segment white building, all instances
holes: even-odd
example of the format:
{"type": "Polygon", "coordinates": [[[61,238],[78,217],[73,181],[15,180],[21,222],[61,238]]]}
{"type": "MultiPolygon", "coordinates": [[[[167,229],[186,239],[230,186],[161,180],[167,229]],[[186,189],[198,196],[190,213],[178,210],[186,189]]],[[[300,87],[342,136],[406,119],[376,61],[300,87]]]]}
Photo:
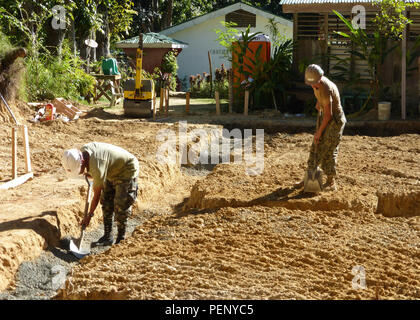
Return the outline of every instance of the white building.
{"type": "Polygon", "coordinates": [[[271,35],[268,27],[269,23],[269,19],[273,19],[278,25],[283,37],[289,39],[293,39],[293,25],[292,21],[246,4],[240,2],[195,18],[189,21],[171,27],[161,31],[160,33],[187,43],[189,46],[180,53],[178,57],[178,75],[181,81],[188,83],[190,75],[202,74],[204,72],[210,73],[208,54],[210,52],[212,63],[213,76],[215,68],[220,68],[222,63],[229,69],[232,66],[226,57],[226,48],[219,44],[217,40],[218,36],[214,29],[225,29],[220,21],[235,22],[239,25],[234,27],[240,31],[245,31],[248,25],[251,25],[251,32],[261,32],[267,35],[271,35]]]}

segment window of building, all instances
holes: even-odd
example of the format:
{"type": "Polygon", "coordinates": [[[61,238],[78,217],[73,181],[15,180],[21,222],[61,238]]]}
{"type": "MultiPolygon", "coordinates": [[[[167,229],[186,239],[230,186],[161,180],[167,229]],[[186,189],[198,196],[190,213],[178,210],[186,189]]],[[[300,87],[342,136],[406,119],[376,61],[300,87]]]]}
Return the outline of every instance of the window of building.
{"type": "Polygon", "coordinates": [[[230,13],[225,16],[225,22],[229,22],[229,23],[233,22],[237,24],[236,27],[242,27],[246,28],[250,25],[252,27],[256,27],[256,15],[241,9],[230,13]]]}

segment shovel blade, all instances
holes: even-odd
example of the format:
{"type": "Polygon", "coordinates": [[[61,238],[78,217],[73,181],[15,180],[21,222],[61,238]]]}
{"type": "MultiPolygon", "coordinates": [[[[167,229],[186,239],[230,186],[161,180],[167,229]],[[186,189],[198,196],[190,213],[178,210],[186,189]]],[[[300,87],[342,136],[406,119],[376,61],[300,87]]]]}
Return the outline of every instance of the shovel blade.
{"type": "Polygon", "coordinates": [[[316,170],[309,170],[305,173],[304,184],[304,192],[313,193],[317,193],[322,191],[322,171],[318,169],[314,169],[316,170]]]}
{"type": "Polygon", "coordinates": [[[70,241],[70,245],[69,248],[73,255],[80,259],[81,258],[89,254],[91,249],[83,248],[81,246],[83,238],[83,230],[82,233],[80,237],[78,239],[74,240],[73,239],[70,241]]]}
{"type": "Polygon", "coordinates": [[[90,250],[85,248],[81,248],[76,245],[74,241],[71,241],[70,244],[70,250],[73,255],[80,259],[89,254],[90,254],[90,250]]]}

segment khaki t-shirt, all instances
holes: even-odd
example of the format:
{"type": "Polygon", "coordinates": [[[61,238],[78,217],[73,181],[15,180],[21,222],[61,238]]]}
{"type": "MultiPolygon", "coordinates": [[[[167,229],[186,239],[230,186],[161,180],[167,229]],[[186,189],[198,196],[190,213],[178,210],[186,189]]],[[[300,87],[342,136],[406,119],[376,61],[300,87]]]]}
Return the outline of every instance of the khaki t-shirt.
{"type": "Polygon", "coordinates": [[[313,90],[319,104],[323,107],[327,106],[327,103],[331,103],[332,107],[332,116],[336,122],[341,121],[347,122],[346,121],[343,109],[341,105],[340,96],[339,91],[336,85],[325,76],[321,80],[321,85],[319,89],[314,88],[313,90]]]}
{"type": "Polygon", "coordinates": [[[139,163],[135,156],[120,147],[105,143],[94,142],[84,145],[81,149],[82,152],[86,151],[90,154],[89,165],[89,169],[88,173],[93,177],[93,187],[103,187],[106,180],[110,181],[112,183],[121,180],[129,180],[137,177],[139,173],[139,163]]]}

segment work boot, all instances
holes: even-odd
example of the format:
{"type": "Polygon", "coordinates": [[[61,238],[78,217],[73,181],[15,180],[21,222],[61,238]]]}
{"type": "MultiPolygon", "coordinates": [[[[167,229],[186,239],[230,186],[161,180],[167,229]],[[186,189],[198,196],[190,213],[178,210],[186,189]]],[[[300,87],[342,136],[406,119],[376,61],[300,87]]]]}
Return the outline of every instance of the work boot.
{"type": "Polygon", "coordinates": [[[337,190],[337,186],[336,185],[334,176],[328,176],[327,179],[326,183],[323,186],[323,191],[335,191],[337,190]]]}
{"type": "Polygon", "coordinates": [[[299,189],[303,187],[304,187],[304,180],[302,180],[302,181],[298,183],[293,186],[294,189],[299,189]]]}
{"type": "Polygon", "coordinates": [[[96,245],[99,246],[108,246],[113,244],[114,239],[112,235],[108,234],[104,234],[101,238],[96,241],[96,245]]]}
{"type": "Polygon", "coordinates": [[[108,246],[113,244],[114,239],[111,233],[112,227],[105,226],[104,229],[104,234],[101,238],[96,241],[96,245],[99,246],[108,246]]]}
{"type": "Polygon", "coordinates": [[[122,240],[125,240],[125,229],[123,230],[118,230],[118,233],[117,238],[115,244],[119,244],[122,240]]]}

